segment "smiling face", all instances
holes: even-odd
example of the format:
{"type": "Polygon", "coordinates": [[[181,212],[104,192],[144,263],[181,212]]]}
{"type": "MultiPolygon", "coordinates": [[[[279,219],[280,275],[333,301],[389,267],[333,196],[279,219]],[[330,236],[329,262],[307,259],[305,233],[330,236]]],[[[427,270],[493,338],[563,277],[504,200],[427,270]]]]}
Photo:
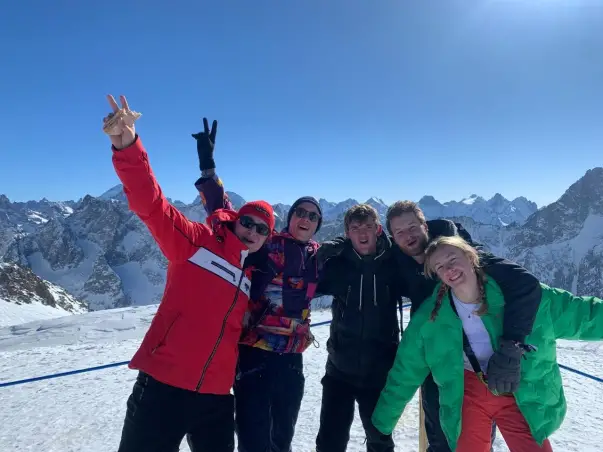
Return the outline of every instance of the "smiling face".
{"type": "Polygon", "coordinates": [[[389,220],[389,227],[393,238],[395,242],[404,253],[412,257],[418,256],[424,253],[428,240],[428,233],[426,224],[420,221],[414,212],[405,212],[389,220]]]}
{"type": "Polygon", "coordinates": [[[454,290],[458,290],[464,292],[469,292],[478,286],[477,278],[474,265],[469,256],[461,249],[455,246],[442,244],[437,247],[429,257],[428,265],[431,270],[436,273],[442,282],[450,287],[454,290]]]}
{"type": "Polygon", "coordinates": [[[242,215],[235,223],[234,231],[237,236],[248,248],[250,253],[253,253],[259,250],[264,244],[270,232],[270,229],[267,223],[260,218],[252,215],[242,215]]]}
{"type": "Polygon", "coordinates": [[[297,206],[289,223],[288,230],[291,235],[297,240],[304,242],[309,241],[315,233],[317,228],[320,215],[317,207],[313,204],[309,202],[303,202],[297,206]]]}

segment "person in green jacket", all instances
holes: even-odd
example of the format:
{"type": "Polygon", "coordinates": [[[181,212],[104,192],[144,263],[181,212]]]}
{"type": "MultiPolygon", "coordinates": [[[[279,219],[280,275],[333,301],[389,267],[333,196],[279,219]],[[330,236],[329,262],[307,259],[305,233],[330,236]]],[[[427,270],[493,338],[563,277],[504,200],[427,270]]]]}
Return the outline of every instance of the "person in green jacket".
{"type": "Polygon", "coordinates": [[[439,388],[441,425],[451,449],[460,452],[490,452],[492,420],[496,422],[511,452],[553,451],[547,437],[559,428],[566,414],[566,404],[560,371],[556,359],[556,339],[603,340],[603,300],[593,297],[577,297],[566,291],[542,284],[542,299],[532,331],[523,344],[501,338],[504,298],[497,284],[479,267],[476,250],[459,236],[439,238],[430,243],[426,251],[425,272],[433,278],[436,274],[440,281],[433,293],[420,307],[410,321],[399,346],[394,364],[372,416],[373,425],[383,434],[391,434],[407,404],[430,371],[439,388]],[[500,350],[511,360],[521,360],[519,386],[506,393],[493,393],[487,386],[488,360],[495,350],[500,350]]]}

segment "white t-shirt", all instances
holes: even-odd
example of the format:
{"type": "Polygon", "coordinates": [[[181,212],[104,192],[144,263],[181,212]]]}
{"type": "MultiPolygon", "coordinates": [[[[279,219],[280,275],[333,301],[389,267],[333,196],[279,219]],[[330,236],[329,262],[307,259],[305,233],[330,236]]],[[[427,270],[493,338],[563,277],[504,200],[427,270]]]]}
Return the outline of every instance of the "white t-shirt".
{"type": "MultiPolygon", "coordinates": [[[[482,304],[465,303],[461,301],[452,293],[452,297],[460,319],[461,319],[464,330],[473,351],[480,365],[483,372],[486,373],[489,360],[494,353],[489,335],[480,316],[474,314],[480,308],[482,304]]],[[[465,369],[474,371],[466,355],[464,354],[465,369]]]]}

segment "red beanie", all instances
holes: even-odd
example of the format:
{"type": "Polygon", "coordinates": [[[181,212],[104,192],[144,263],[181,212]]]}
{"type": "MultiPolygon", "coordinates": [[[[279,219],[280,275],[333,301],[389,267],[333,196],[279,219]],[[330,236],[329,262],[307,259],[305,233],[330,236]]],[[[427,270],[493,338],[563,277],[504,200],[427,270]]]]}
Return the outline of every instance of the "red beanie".
{"type": "Polygon", "coordinates": [[[268,225],[271,231],[273,231],[275,226],[275,221],[274,214],[272,206],[268,203],[264,201],[251,201],[253,202],[248,202],[241,207],[238,212],[239,217],[241,216],[248,215],[257,217],[265,221],[268,225]]]}

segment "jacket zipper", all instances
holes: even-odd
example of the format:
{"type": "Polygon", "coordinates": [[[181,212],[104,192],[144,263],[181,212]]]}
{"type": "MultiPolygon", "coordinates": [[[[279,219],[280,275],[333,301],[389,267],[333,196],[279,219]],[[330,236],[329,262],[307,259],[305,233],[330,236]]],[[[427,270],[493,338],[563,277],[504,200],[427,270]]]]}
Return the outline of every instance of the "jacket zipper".
{"type": "Polygon", "coordinates": [[[376,307],[378,306],[377,299],[376,279],[376,276],[375,273],[373,278],[374,288],[374,306],[376,307]]]}
{"type": "Polygon", "coordinates": [[[348,286],[347,292],[343,309],[342,308],[341,319],[343,320],[345,312],[346,308],[347,310],[349,296],[351,292],[351,286],[348,286]]]}
{"type": "Polygon", "coordinates": [[[235,295],[233,301],[228,310],[223,320],[221,330],[210,355],[204,366],[203,370],[195,390],[197,392],[200,388],[202,384],[206,373],[208,368],[216,353],[225,331],[226,323],[237,302],[240,289],[243,278],[245,274],[243,270],[242,270],[235,295]]]}
{"type": "Polygon", "coordinates": [[[359,297],[359,311],[363,310],[362,309],[362,302],[363,282],[363,274],[361,274],[360,286],[359,297]]]}

